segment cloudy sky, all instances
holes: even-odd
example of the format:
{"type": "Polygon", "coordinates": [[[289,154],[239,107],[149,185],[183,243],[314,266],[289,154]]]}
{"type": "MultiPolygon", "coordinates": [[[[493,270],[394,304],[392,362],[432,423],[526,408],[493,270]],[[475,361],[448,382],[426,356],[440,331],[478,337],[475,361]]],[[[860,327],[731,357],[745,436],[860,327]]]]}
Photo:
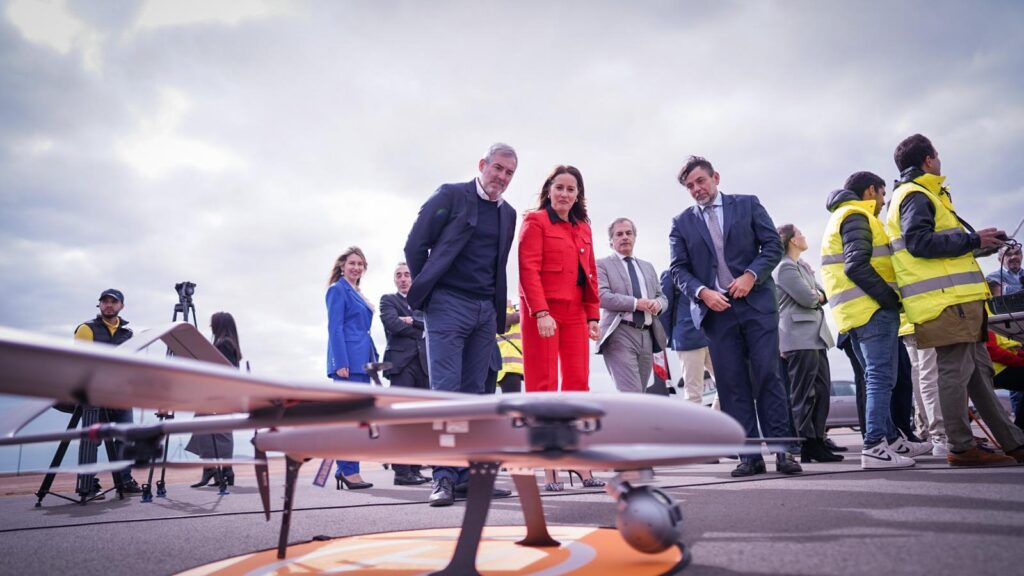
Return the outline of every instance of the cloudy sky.
{"type": "MultiPolygon", "coordinates": [[[[393,289],[391,274],[419,205],[442,182],[469,181],[485,148],[497,140],[517,147],[521,165],[505,197],[521,212],[531,206],[547,170],[561,162],[581,168],[600,245],[608,253],[602,230],[615,217],[628,216],[639,224],[638,255],[666,268],[670,218],[693,202],[673,178],[686,155],[700,153],[715,162],[725,192],[758,194],[778,224],[794,222],[808,235],[815,264],[825,221],[824,196],[857,169],[895,178],[892,150],[901,138],[920,131],[935,141],[962,217],[976,225],[1014,229],[1024,214],[1024,89],[1024,5],[1018,2],[901,1],[879,2],[766,1],[508,2],[272,2],[11,0],[0,3],[0,269],[4,286],[0,324],[69,338],[76,325],[94,315],[98,293],[113,285],[127,294],[124,316],[140,329],[171,320],[177,281],[197,282],[195,301],[204,332],[213,311],[228,310],[238,319],[243,351],[258,373],[316,379],[324,376],[326,325],[323,297],[331,261],[350,244],[364,248],[370,265],[363,289],[373,300],[393,289]]],[[[385,339],[378,323],[374,338],[382,351],[385,339]]]]}

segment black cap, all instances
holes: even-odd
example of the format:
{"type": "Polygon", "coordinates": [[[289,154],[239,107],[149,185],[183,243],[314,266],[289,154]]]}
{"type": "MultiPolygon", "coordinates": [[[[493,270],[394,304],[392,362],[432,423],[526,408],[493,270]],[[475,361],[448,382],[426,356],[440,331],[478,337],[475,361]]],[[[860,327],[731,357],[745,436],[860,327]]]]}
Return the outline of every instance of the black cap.
{"type": "Polygon", "coordinates": [[[108,297],[112,297],[119,301],[119,302],[124,303],[124,297],[122,292],[116,289],[111,288],[103,291],[100,295],[99,300],[103,300],[103,298],[108,297]]]}

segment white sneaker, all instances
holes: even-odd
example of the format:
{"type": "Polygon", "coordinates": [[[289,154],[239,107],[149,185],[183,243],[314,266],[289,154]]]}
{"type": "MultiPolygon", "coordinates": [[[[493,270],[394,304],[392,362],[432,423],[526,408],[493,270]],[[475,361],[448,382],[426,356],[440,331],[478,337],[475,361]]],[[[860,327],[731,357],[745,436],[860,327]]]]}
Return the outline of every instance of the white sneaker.
{"type": "Polygon", "coordinates": [[[886,441],[882,440],[879,444],[869,449],[865,448],[861,454],[861,465],[862,469],[878,469],[901,468],[913,467],[915,463],[914,459],[903,456],[892,451],[886,441]]]}
{"type": "Polygon", "coordinates": [[[946,443],[944,439],[934,439],[932,443],[932,455],[939,457],[945,457],[949,455],[949,450],[946,443]]]}
{"type": "Polygon", "coordinates": [[[913,458],[925,455],[931,455],[935,446],[930,442],[912,442],[901,436],[890,445],[890,449],[895,453],[903,457],[913,458]]]}

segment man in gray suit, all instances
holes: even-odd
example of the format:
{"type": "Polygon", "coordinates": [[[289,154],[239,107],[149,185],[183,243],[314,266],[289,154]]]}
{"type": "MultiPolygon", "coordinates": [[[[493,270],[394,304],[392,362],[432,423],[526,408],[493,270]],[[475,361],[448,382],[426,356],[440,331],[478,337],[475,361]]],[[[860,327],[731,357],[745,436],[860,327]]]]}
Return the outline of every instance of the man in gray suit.
{"type": "Polygon", "coordinates": [[[668,306],[667,300],[661,289],[656,271],[650,263],[633,257],[636,229],[633,222],[625,218],[617,218],[609,227],[609,241],[616,254],[598,260],[598,288],[601,310],[600,335],[597,345],[598,353],[602,354],[618,390],[624,392],[644,393],[652,371],[653,353],[666,347],[666,335],[661,324],[655,317],[668,306]]]}

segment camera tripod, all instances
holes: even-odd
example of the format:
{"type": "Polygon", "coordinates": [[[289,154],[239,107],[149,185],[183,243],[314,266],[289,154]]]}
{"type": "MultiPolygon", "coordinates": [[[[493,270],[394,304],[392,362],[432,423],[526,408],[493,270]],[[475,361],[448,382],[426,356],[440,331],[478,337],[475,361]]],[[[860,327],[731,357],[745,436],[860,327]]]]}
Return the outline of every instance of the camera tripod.
{"type": "MultiPolygon", "coordinates": [[[[194,326],[198,329],[195,308],[192,298],[196,286],[194,282],[186,281],[175,284],[175,288],[179,301],[174,306],[172,321],[177,323],[179,313],[182,314],[182,320],[187,323],[191,320],[194,326]]],[[[156,483],[156,497],[166,497],[166,463],[169,452],[169,436],[165,436],[161,464],[161,469],[159,479],[156,483]]],[[[151,465],[149,469],[146,482],[141,485],[142,490],[141,501],[145,503],[151,503],[153,499],[152,483],[156,465],[151,465]]],[[[174,412],[161,412],[156,412],[156,416],[161,422],[174,418],[174,412]]],[[[168,349],[167,356],[173,356],[173,352],[168,349]]]]}
{"type": "MultiPolygon", "coordinates": [[[[79,474],[77,478],[76,492],[80,498],[76,499],[50,491],[56,475],[53,471],[46,474],[36,494],[38,499],[34,507],[41,507],[42,500],[48,494],[83,505],[89,502],[103,497],[112,490],[116,490],[119,498],[124,499],[121,471],[111,471],[113,487],[101,492],[94,493],[95,475],[89,474],[79,474]]],[[[80,422],[83,428],[97,423],[109,421],[105,408],[77,405],[74,409],[67,427],[68,431],[77,428],[80,422]]],[[[96,443],[83,439],[79,443],[79,464],[90,464],[96,461],[96,443]]],[[[51,469],[59,467],[70,445],[71,440],[62,440],[50,464],[51,469]]],[[[116,450],[112,439],[105,439],[104,444],[108,461],[113,462],[117,460],[116,450]]]]}

